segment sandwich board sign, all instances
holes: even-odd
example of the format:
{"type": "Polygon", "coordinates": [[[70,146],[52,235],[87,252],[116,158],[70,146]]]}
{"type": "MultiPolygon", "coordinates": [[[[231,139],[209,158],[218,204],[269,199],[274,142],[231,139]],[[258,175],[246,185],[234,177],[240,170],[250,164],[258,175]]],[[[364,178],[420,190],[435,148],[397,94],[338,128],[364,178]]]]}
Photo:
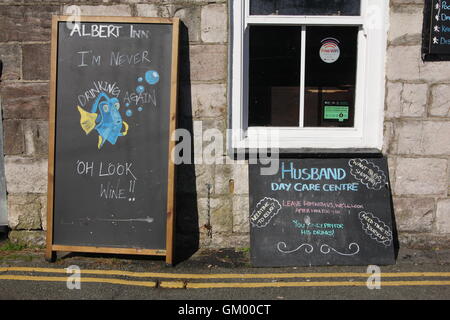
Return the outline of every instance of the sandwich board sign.
{"type": "Polygon", "coordinates": [[[170,137],[176,125],[179,19],[119,17],[81,17],[81,21],[73,23],[68,16],[53,16],[52,26],[51,79],[49,146],[48,225],[46,259],[54,260],[56,251],[151,255],[165,256],[167,264],[172,264],[175,208],[174,203],[175,167],[170,158],[170,151],[173,147],[170,137]]]}

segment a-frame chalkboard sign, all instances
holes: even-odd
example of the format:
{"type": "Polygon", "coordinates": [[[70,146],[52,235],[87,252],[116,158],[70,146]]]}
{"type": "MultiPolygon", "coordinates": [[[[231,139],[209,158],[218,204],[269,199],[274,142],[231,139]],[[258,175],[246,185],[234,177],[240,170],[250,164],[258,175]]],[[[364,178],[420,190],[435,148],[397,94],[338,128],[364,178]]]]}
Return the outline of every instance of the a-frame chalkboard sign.
{"type": "Polygon", "coordinates": [[[174,143],[170,138],[176,127],[178,63],[179,19],[123,17],[104,17],[82,16],[80,21],[74,22],[72,17],[54,16],[52,22],[51,76],[50,91],[48,191],[47,261],[55,261],[57,251],[166,256],[166,264],[173,264],[173,251],[175,208],[174,202],[175,168],[170,156],[174,143]]]}

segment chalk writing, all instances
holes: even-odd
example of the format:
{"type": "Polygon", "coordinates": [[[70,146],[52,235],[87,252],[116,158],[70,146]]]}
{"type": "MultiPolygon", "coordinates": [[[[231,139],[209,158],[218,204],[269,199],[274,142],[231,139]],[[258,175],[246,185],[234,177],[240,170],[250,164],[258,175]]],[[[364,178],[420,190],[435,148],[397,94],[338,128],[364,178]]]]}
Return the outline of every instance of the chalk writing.
{"type": "Polygon", "coordinates": [[[134,25],[130,25],[130,38],[136,38],[140,39],[142,38],[149,39],[150,37],[150,30],[136,30],[134,25]]]}
{"type": "Polygon", "coordinates": [[[139,27],[133,24],[129,25],[129,32],[126,31],[127,26],[118,25],[110,24],[88,24],[74,23],[69,36],[72,37],[79,37],[102,38],[109,38],[113,39],[127,36],[132,39],[150,39],[151,35],[150,30],[144,30],[137,28],[139,27]],[[120,32],[124,30],[125,32],[120,32]]]}
{"type": "Polygon", "coordinates": [[[120,178],[115,185],[113,185],[109,182],[105,185],[102,183],[100,186],[100,198],[109,199],[126,199],[125,190],[127,189],[123,188],[120,188],[120,178]]]}
{"type": "Polygon", "coordinates": [[[85,91],[85,92],[78,96],[78,101],[81,106],[85,107],[87,103],[91,101],[91,100],[95,100],[100,93],[104,93],[111,96],[115,97],[119,97],[121,91],[116,82],[112,83],[105,81],[93,81],[93,87],[85,91]]]}
{"type": "Polygon", "coordinates": [[[117,200],[128,199],[128,201],[135,201],[135,193],[136,181],[138,179],[132,169],[133,164],[130,162],[121,163],[101,162],[96,163],[92,161],[86,161],[78,160],[75,165],[75,175],[92,177],[109,178],[109,180],[105,182],[101,181],[99,185],[99,198],[107,200],[117,200]],[[125,181],[120,179],[121,176],[129,179],[125,181]]]}
{"type": "Polygon", "coordinates": [[[126,53],[118,51],[111,52],[106,58],[104,56],[95,54],[92,50],[87,50],[83,51],[78,51],[78,60],[77,67],[101,66],[105,60],[109,66],[119,67],[122,66],[128,66],[145,64],[149,64],[152,62],[149,57],[149,51],[147,50],[140,51],[138,52],[126,53]]]}
{"type": "Polygon", "coordinates": [[[450,9],[450,5],[449,1],[434,0],[425,2],[424,29],[424,38],[423,49],[424,59],[433,61],[436,59],[443,60],[448,60],[450,41],[449,35],[450,29],[449,25],[450,17],[449,11],[450,9]],[[434,57],[429,55],[439,55],[434,57]]]}
{"type": "Polygon", "coordinates": [[[288,166],[283,161],[280,170],[282,179],[303,180],[343,180],[346,176],[346,171],[342,168],[295,168],[293,162],[290,162],[288,166]]]}
{"type": "Polygon", "coordinates": [[[344,224],[336,223],[330,223],[326,222],[322,223],[310,223],[310,217],[306,215],[305,219],[305,223],[302,223],[297,220],[292,220],[293,225],[300,230],[300,234],[303,235],[326,236],[333,237],[335,234],[335,228],[340,230],[344,229],[344,224]]]}
{"type": "Polygon", "coordinates": [[[266,227],[270,222],[278,213],[282,208],[280,204],[276,199],[266,197],[257,204],[255,209],[251,215],[250,220],[252,225],[259,228],[266,227]]]}
{"type": "Polygon", "coordinates": [[[88,24],[82,24],[76,23],[70,33],[70,37],[77,36],[82,37],[105,38],[118,38],[120,35],[120,31],[122,26],[115,25],[109,24],[111,25],[88,24]]]}
{"type": "Polygon", "coordinates": [[[97,66],[101,65],[101,56],[93,55],[92,54],[92,50],[88,50],[90,51],[82,51],[76,52],[80,55],[79,57],[81,60],[79,64],[78,63],[78,67],[87,67],[91,65],[93,66],[97,66]]]}
{"type": "Polygon", "coordinates": [[[125,162],[124,164],[120,163],[111,163],[105,164],[101,161],[99,164],[99,175],[100,177],[105,176],[109,176],[116,175],[120,176],[125,175],[130,175],[134,180],[138,180],[134,174],[131,169],[132,165],[132,163],[125,162]]]}
{"type": "Polygon", "coordinates": [[[125,92],[123,100],[124,104],[132,104],[137,105],[152,104],[153,106],[157,106],[156,90],[155,89],[151,89],[147,92],[142,92],[138,93],[132,92],[125,92]]]}
{"type": "Polygon", "coordinates": [[[304,192],[313,191],[318,192],[323,191],[328,192],[347,191],[351,191],[355,192],[358,191],[359,185],[358,183],[333,184],[310,184],[294,183],[296,184],[290,183],[283,183],[271,182],[271,191],[283,191],[290,192],[288,191],[304,192]]]}
{"type": "Polygon", "coordinates": [[[370,238],[386,246],[390,246],[393,238],[392,232],[390,227],[388,226],[382,221],[376,217],[372,213],[363,211],[358,214],[363,229],[370,238]]]}
{"type": "Polygon", "coordinates": [[[151,63],[151,61],[148,57],[150,53],[146,50],[135,53],[127,54],[119,52],[112,52],[110,56],[110,65],[113,66],[130,65],[134,65],[146,63],[151,63]]]}
{"type": "Polygon", "coordinates": [[[121,163],[108,163],[100,162],[96,163],[92,161],[87,161],[77,160],[76,165],[76,173],[79,175],[87,175],[94,176],[95,173],[98,177],[118,175],[116,176],[123,176],[123,175],[132,177],[132,179],[137,180],[137,178],[133,172],[132,167],[133,163],[129,162],[121,163]]]}
{"type": "Polygon", "coordinates": [[[351,169],[350,174],[358,181],[359,181],[369,189],[375,190],[379,190],[386,185],[387,181],[385,173],[378,166],[371,162],[365,159],[349,159],[349,165],[351,169]]]}
{"type": "Polygon", "coordinates": [[[270,183],[271,191],[279,191],[288,192],[292,191],[301,192],[308,192],[312,191],[317,192],[335,192],[344,191],[357,192],[359,189],[359,183],[324,183],[324,181],[334,180],[339,181],[346,179],[347,174],[346,170],[342,168],[299,168],[295,166],[293,162],[286,163],[282,161],[280,170],[281,176],[281,180],[289,179],[290,180],[299,180],[312,182],[313,181],[321,181],[321,183],[303,183],[281,182],[279,181],[270,183]]]}
{"type": "Polygon", "coordinates": [[[316,202],[318,201],[298,200],[283,200],[281,204],[285,207],[300,207],[304,206],[311,207],[321,207],[330,208],[335,209],[333,208],[348,209],[363,209],[365,205],[361,204],[346,203],[328,202],[322,201],[316,202]]]}
{"type": "Polygon", "coordinates": [[[364,205],[360,204],[346,203],[326,202],[320,201],[296,200],[282,200],[281,203],[282,207],[293,208],[295,209],[295,213],[304,214],[342,214],[345,209],[364,209],[364,205]]]}

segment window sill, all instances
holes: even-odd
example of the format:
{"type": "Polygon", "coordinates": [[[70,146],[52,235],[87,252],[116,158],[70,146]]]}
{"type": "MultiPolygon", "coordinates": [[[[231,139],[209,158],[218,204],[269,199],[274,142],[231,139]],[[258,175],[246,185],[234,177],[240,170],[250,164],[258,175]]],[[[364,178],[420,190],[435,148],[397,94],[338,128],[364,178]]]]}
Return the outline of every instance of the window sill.
{"type": "MultiPolygon", "coordinates": [[[[361,158],[380,158],[384,156],[381,150],[374,148],[341,148],[337,149],[321,148],[302,148],[290,149],[284,148],[278,150],[279,154],[281,158],[352,158],[356,157],[361,158]]],[[[249,159],[251,156],[255,157],[255,149],[231,149],[228,154],[231,158],[237,159],[238,155],[243,156],[241,155],[245,154],[245,159],[249,159]]]]}

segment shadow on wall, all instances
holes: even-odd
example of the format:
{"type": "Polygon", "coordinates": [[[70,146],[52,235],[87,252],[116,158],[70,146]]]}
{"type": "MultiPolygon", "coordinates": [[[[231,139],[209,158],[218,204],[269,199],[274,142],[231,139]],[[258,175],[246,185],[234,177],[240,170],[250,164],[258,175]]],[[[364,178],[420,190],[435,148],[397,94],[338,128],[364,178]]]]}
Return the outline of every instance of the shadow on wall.
{"type": "MultiPolygon", "coordinates": [[[[389,194],[389,199],[391,208],[392,228],[393,243],[394,249],[395,260],[397,261],[398,255],[400,248],[400,244],[398,236],[398,230],[396,220],[395,210],[393,200],[392,189],[391,187],[389,194]]],[[[388,179],[389,186],[392,186],[391,180],[389,174],[388,179]]]]}
{"type": "MultiPolygon", "coordinates": [[[[194,164],[182,164],[177,166],[176,170],[177,174],[176,179],[176,216],[174,264],[188,259],[191,256],[199,249],[199,238],[200,240],[196,184],[196,173],[194,164]]],[[[178,128],[187,130],[192,138],[193,135],[193,122],[192,117],[187,117],[183,115],[192,115],[191,85],[190,78],[190,65],[189,42],[188,28],[181,21],[180,28],[180,44],[179,67],[179,91],[180,91],[178,105],[178,128]]],[[[191,139],[191,152],[190,159],[193,159],[193,142],[191,139]]]]}
{"type": "MultiPolygon", "coordinates": [[[[8,226],[6,225],[8,220],[6,214],[6,197],[5,186],[4,167],[3,158],[1,158],[0,161],[0,242],[6,239],[8,234],[9,230],[8,226]]],[[[3,62],[0,58],[0,85],[2,81],[3,62]]],[[[3,145],[3,141],[0,141],[0,157],[4,156],[3,145]]],[[[3,127],[1,122],[0,124],[0,128],[1,140],[3,137],[3,127]]],[[[3,121],[1,106],[1,101],[0,102],[0,121],[3,121]]],[[[0,99],[1,100],[1,96],[0,99]]]]}

